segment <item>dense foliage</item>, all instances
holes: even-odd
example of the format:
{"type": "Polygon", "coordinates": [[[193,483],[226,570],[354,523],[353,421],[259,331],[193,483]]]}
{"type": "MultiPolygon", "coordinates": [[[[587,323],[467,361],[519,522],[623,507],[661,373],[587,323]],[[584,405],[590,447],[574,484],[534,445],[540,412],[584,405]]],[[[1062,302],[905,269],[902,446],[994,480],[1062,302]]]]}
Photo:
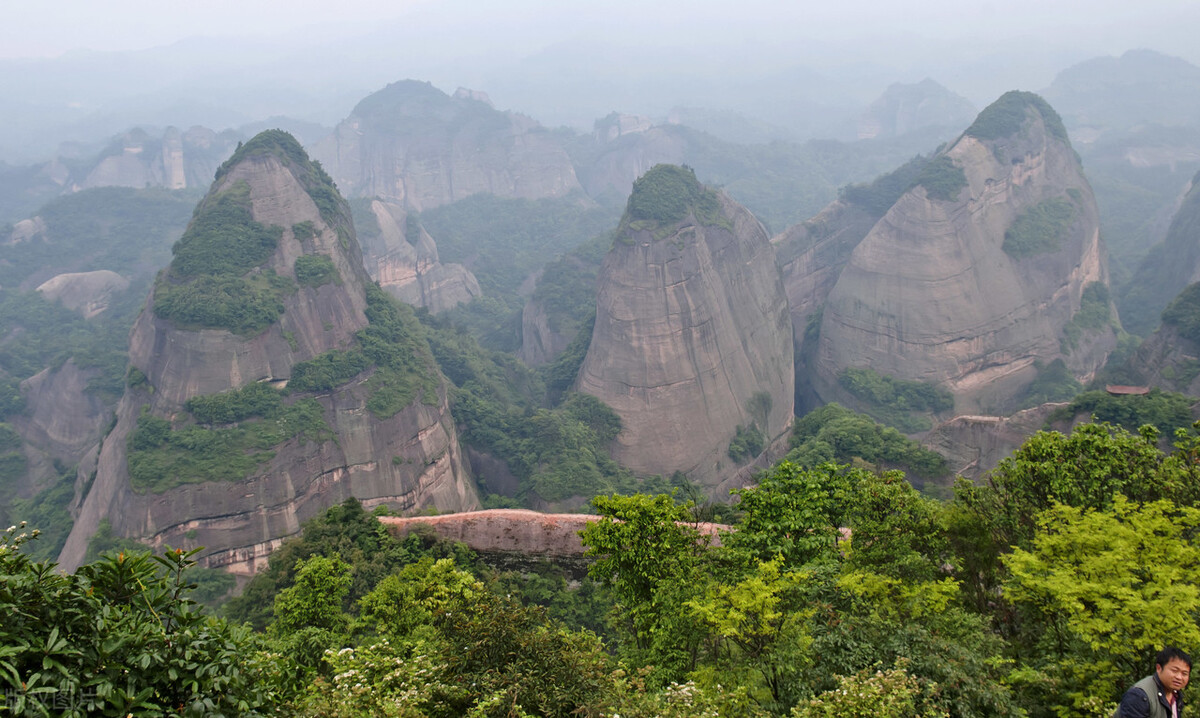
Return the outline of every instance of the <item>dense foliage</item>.
{"type": "Polygon", "coordinates": [[[1105,391],[1088,391],[1078,395],[1067,406],[1056,409],[1048,418],[1051,422],[1069,419],[1081,414],[1091,417],[1095,421],[1106,422],[1134,431],[1144,425],[1152,425],[1161,435],[1172,436],[1177,429],[1185,429],[1192,425],[1191,406],[1194,400],[1181,394],[1152,389],[1148,395],[1111,395],[1105,391]]]}
{"type": "Polygon", "coordinates": [[[1069,401],[1083,391],[1083,387],[1075,378],[1062,359],[1059,358],[1047,365],[1035,364],[1039,373],[1027,388],[1020,408],[1027,408],[1050,402],[1069,401]]]}
{"type": "Polygon", "coordinates": [[[911,185],[924,187],[929,198],[944,201],[956,201],[962,189],[966,188],[968,184],[964,171],[947,155],[939,155],[925,164],[916,175],[911,185]]]}
{"type": "Polygon", "coordinates": [[[1061,198],[1054,198],[1039,203],[1017,217],[1006,231],[1002,247],[1003,251],[1015,258],[1021,259],[1041,254],[1055,252],[1060,248],[1066,231],[1070,226],[1076,215],[1075,206],[1070,202],[1061,198]]]}
{"type": "Polygon", "coordinates": [[[1016,135],[1022,131],[1031,110],[1040,116],[1049,134],[1069,144],[1068,134],[1059,115],[1044,99],[1033,93],[1021,91],[1008,91],[980,113],[972,125],[964,133],[982,140],[995,140],[1016,135]]]}
{"type": "Polygon", "coordinates": [[[947,390],[927,383],[900,379],[880,374],[869,368],[851,368],[844,369],[838,376],[838,383],[854,397],[864,403],[865,411],[876,419],[906,432],[912,432],[930,428],[930,421],[919,413],[944,411],[953,408],[953,398],[947,390]]]}
{"type": "Polygon", "coordinates": [[[705,223],[719,222],[720,216],[720,204],[715,192],[707,188],[696,179],[695,172],[690,167],[662,164],[654,166],[634,182],[632,192],[627,203],[626,214],[627,219],[634,222],[642,221],[657,224],[672,224],[682,221],[691,213],[698,221],[705,223]]]}
{"type": "Polygon", "coordinates": [[[1200,343],[1200,281],[1190,285],[1172,300],[1163,311],[1161,317],[1163,324],[1168,325],[1176,329],[1181,336],[1193,342],[1200,343]]]}
{"type": "Polygon", "coordinates": [[[1111,296],[1107,285],[1099,281],[1086,284],[1081,296],[1080,308],[1064,327],[1061,345],[1066,354],[1075,350],[1081,336],[1085,333],[1105,329],[1116,324],[1113,318],[1111,296]]]}
{"type": "Polygon", "coordinates": [[[937,453],[924,448],[892,427],[879,424],[868,416],[854,412],[835,403],[826,405],[809,413],[795,421],[786,459],[804,467],[812,468],[828,462],[849,463],[858,459],[883,469],[903,469],[912,476],[924,479],[937,478],[946,474],[948,469],[944,458],[937,453]]]}
{"type": "Polygon", "coordinates": [[[598,516],[581,534],[589,555],[589,578],[573,586],[552,566],[497,574],[464,548],[417,529],[398,540],[353,499],[331,509],[281,548],[225,613],[256,631],[204,616],[186,597],[192,570],[187,553],[110,555],[67,577],[15,550],[17,527],[0,540],[0,608],[19,619],[1,622],[0,679],[24,705],[62,695],[81,702],[75,715],[274,714],[313,716],[623,716],[804,717],[858,715],[943,718],[1109,716],[1125,687],[1150,671],[1154,654],[1163,644],[1200,644],[1200,541],[1200,437],[1181,430],[1170,454],[1162,451],[1152,427],[1135,434],[1106,425],[1085,423],[1069,435],[1039,432],[979,484],[960,482],[947,502],[922,496],[898,473],[828,463],[804,467],[786,460],[737,493],[736,513],[716,544],[694,522],[694,508],[667,495],[599,496],[591,503],[598,516]]]}
{"type": "Polygon", "coordinates": [[[331,258],[324,254],[305,254],[297,258],[294,264],[294,270],[297,282],[303,286],[315,287],[334,282],[339,281],[339,276],[331,258]]]}
{"type": "Polygon", "coordinates": [[[877,178],[870,183],[854,184],[844,187],[838,192],[841,198],[863,208],[872,214],[880,217],[887,212],[896,201],[914,185],[920,183],[918,178],[925,167],[931,160],[927,157],[918,155],[896,169],[877,178]]]}

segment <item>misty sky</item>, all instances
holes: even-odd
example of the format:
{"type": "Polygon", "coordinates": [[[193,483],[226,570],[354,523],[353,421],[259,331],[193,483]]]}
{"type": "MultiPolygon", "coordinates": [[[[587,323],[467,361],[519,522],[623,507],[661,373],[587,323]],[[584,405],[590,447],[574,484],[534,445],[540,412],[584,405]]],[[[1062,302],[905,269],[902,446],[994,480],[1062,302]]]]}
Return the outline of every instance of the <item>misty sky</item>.
{"type": "Polygon", "coordinates": [[[1195,37],[1200,29],[1200,5],[1190,0],[1053,0],[982,0],[966,3],[956,0],[840,0],[833,2],[728,1],[616,0],[589,3],[537,0],[248,0],[104,0],[47,0],[0,3],[0,58],[51,57],[80,48],[105,51],[143,49],[170,44],[193,36],[294,38],[365,33],[395,20],[440,33],[460,31],[445,48],[449,51],[486,50],[503,46],[515,53],[574,38],[623,35],[633,42],[659,41],[669,44],[683,38],[726,45],[797,42],[815,43],[818,47],[849,40],[970,42],[977,52],[1008,48],[1013,40],[1040,43],[1052,40],[1094,54],[1118,54],[1129,48],[1149,47],[1197,62],[1195,37]]]}

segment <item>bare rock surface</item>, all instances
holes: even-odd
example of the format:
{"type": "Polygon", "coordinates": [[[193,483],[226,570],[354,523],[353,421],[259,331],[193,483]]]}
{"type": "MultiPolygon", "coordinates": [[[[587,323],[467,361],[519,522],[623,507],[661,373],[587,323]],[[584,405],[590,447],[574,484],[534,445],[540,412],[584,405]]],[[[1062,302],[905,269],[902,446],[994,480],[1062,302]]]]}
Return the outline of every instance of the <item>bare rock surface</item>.
{"type": "Polygon", "coordinates": [[[61,302],[64,307],[80,313],[86,318],[92,318],[107,309],[114,294],[118,294],[128,288],[130,284],[129,280],[110,270],[98,270],[90,272],[66,273],[55,276],[38,286],[37,290],[50,302],[61,302]]]}
{"type": "MultiPolygon", "coordinates": [[[[628,210],[599,277],[596,320],[590,346],[576,381],[577,390],[594,395],[612,407],[621,418],[623,427],[611,452],[615,460],[639,474],[668,474],[681,471],[710,490],[736,473],[739,465],[726,454],[738,426],[758,426],[768,445],[791,428],[794,377],[791,322],[783,288],[765,229],[748,211],[723,194],[704,189],[708,211],[691,206],[683,219],[646,224],[628,210]]],[[[689,172],[665,166],[653,170],[638,182],[658,182],[668,171],[689,172]]],[[[629,203],[633,208],[641,191],[638,184],[629,203]]]]}
{"type": "Polygon", "coordinates": [[[361,237],[364,253],[364,263],[369,274],[383,289],[402,301],[417,306],[425,307],[435,314],[480,296],[481,290],[474,274],[462,264],[440,262],[435,241],[421,225],[409,222],[408,213],[399,206],[374,199],[370,208],[379,229],[378,236],[361,237]]]}
{"type": "Polygon", "coordinates": [[[980,479],[1021,446],[1033,434],[1042,429],[1052,411],[1065,404],[1049,403],[1023,410],[1007,417],[999,416],[968,415],[958,416],[940,424],[927,434],[921,442],[923,446],[944,456],[952,474],[974,480],[980,479]]]}
{"type": "Polygon", "coordinates": [[[1008,93],[982,114],[976,124],[931,163],[932,172],[902,195],[856,247],[828,297],[822,317],[814,384],[823,401],[856,402],[837,383],[838,374],[848,367],[867,367],[883,375],[938,384],[953,392],[957,413],[968,414],[1003,408],[1036,376],[1035,363],[1063,358],[1079,380],[1086,382],[1116,344],[1115,331],[1107,326],[1069,352],[1064,350],[1064,330],[1081,307],[1084,288],[1095,281],[1107,286],[1108,276],[1094,197],[1057,116],[1041,99],[1027,93],[1008,93]],[[1020,217],[1045,206],[1046,201],[1069,207],[1070,219],[1044,250],[1024,255],[1004,250],[1006,235],[1020,217]],[[998,134],[994,130],[1005,112],[1017,122],[998,134]]]}
{"type": "Polygon", "coordinates": [[[346,120],[339,124],[332,135],[314,146],[313,154],[333,176],[343,193],[349,196],[375,196],[413,210],[426,210],[479,193],[530,199],[562,196],[580,188],[568,155],[550,132],[528,117],[495,110],[488,101],[469,91],[449,96],[429,84],[409,80],[392,84],[361,101],[346,120]]]}

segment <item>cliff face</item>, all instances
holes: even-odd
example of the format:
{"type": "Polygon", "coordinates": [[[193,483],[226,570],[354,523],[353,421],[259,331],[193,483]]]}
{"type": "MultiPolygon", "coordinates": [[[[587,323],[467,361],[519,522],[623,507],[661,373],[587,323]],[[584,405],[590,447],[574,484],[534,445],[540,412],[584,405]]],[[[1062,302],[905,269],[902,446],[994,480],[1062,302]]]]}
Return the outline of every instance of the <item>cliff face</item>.
{"type": "MultiPolygon", "coordinates": [[[[108,519],[116,535],[136,538],[155,546],[205,546],[205,563],[247,573],[303,521],[351,495],[372,506],[385,503],[407,511],[430,507],[450,511],[476,507],[477,501],[448,410],[445,387],[421,338],[411,340],[403,357],[418,387],[398,388],[397,371],[361,346],[360,331],[373,328],[391,306],[365,275],[346,204],[290,136],[274,130],[252,139],[219,170],[217,177],[131,333],[130,362],[143,378],[132,380],[118,408],[116,426],[103,441],[96,473],[60,559],[66,568],[78,565],[101,519],[108,519]],[[218,401],[238,394],[212,395],[261,383],[285,387],[302,361],[309,374],[340,361],[354,366],[323,380],[309,379],[289,395],[263,390],[280,407],[310,407],[309,430],[271,435],[252,446],[257,462],[244,472],[215,479],[196,465],[228,463],[249,452],[236,449],[228,458],[188,454],[196,450],[171,438],[183,432],[219,447],[268,420],[265,410],[234,408],[235,417],[203,418],[193,400],[218,401]],[[131,459],[138,452],[141,467],[161,461],[162,471],[132,479],[131,459]],[[392,391],[390,408],[380,408],[380,392],[392,391]],[[139,434],[145,426],[158,426],[158,435],[139,434]]],[[[407,331],[395,321],[372,341],[407,331]]]]}
{"type": "Polygon", "coordinates": [[[497,196],[533,199],[563,196],[580,187],[567,154],[549,132],[527,117],[495,110],[490,104],[462,91],[451,98],[427,83],[404,81],[393,84],[361,101],[331,136],[314,146],[313,155],[323,163],[346,195],[375,196],[413,210],[427,210],[483,191],[497,196]]]}
{"type": "Polygon", "coordinates": [[[863,139],[896,137],[918,130],[934,127],[948,127],[956,130],[969,124],[977,112],[970,102],[931,79],[927,78],[920,82],[910,84],[896,83],[888,87],[884,93],[868,107],[858,121],[858,138],[863,139]]]}
{"type": "Polygon", "coordinates": [[[654,168],[635,184],[621,228],[600,272],[595,325],[591,343],[577,379],[577,389],[600,398],[618,412],[623,426],[613,448],[614,459],[638,473],[667,475],[680,470],[699,483],[713,488],[734,475],[739,464],[727,456],[738,426],[756,428],[768,444],[788,431],[792,415],[794,378],[791,323],[782,286],[765,229],[748,211],[727,197],[702,187],[689,170],[663,165],[654,168]]]}
{"type": "Polygon", "coordinates": [[[845,368],[869,368],[880,374],[942,385],[954,395],[956,413],[977,413],[982,409],[1002,409],[1035,377],[1035,361],[1048,363],[1061,356],[1079,380],[1088,381],[1115,345],[1107,272],[1094,198],[1057,115],[1043,100],[1027,93],[1008,93],[987,109],[959,139],[931,161],[854,250],[828,297],[822,317],[814,383],[823,401],[855,402],[837,383],[845,368]],[[1092,312],[1077,320],[1091,284],[1092,312]]]}
{"type": "Polygon", "coordinates": [[[149,186],[176,189],[205,186],[220,164],[235,149],[236,139],[232,134],[218,134],[205,128],[195,127],[184,132],[172,127],[166,129],[162,137],[154,137],[142,130],[136,129],[117,137],[98,159],[93,167],[76,184],[77,189],[110,186],[141,188],[149,186]]]}
{"type": "Polygon", "coordinates": [[[369,274],[388,293],[406,303],[429,308],[431,312],[436,313],[470,301],[482,293],[473,273],[461,264],[441,264],[434,240],[419,223],[409,221],[408,213],[398,206],[375,200],[369,206],[378,232],[364,236],[360,228],[360,238],[364,253],[364,263],[369,274]]]}

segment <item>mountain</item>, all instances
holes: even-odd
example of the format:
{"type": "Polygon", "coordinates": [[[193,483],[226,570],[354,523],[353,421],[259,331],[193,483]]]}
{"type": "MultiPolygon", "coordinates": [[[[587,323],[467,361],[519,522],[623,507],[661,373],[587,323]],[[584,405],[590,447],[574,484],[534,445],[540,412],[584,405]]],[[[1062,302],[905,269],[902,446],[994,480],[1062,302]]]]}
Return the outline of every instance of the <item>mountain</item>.
{"type": "Polygon", "coordinates": [[[613,445],[612,458],[639,474],[671,474],[677,470],[710,489],[733,477],[737,470],[787,433],[792,418],[794,377],[791,328],[786,299],[765,228],[745,209],[725,195],[702,186],[689,169],[659,164],[636,182],[615,239],[599,274],[595,324],[590,344],[576,380],[576,389],[605,401],[620,417],[623,426],[613,445]]]}
{"type": "Polygon", "coordinates": [[[426,210],[479,193],[530,199],[564,196],[580,188],[569,158],[552,133],[527,116],[495,110],[484,94],[460,89],[452,98],[429,84],[409,80],[394,83],[362,100],[330,136],[313,146],[313,157],[321,161],[347,196],[375,197],[401,205],[407,210],[426,210]]]}
{"type": "Polygon", "coordinates": [[[448,408],[445,385],[412,312],[374,286],[364,270],[347,205],[328,177],[289,134],[268,130],[244,144],[219,170],[130,334],[129,384],[94,464],[80,466],[77,495],[84,496],[60,559],[69,568],[83,560],[89,538],[106,520],[115,535],[135,538],[154,546],[203,547],[206,564],[247,573],[302,522],[350,496],[404,510],[463,510],[477,505],[448,408]]]}
{"type": "Polygon", "coordinates": [[[1120,58],[1108,57],[1094,58],[1063,70],[1041,94],[1060,112],[1066,125],[1074,130],[1087,128],[1091,136],[1106,131],[1129,129],[1147,123],[1173,126],[1200,124],[1200,68],[1182,59],[1145,49],[1128,50],[1120,58]]]}
{"type": "Polygon", "coordinates": [[[1144,336],[1148,334],[1158,325],[1161,313],[1168,303],[1187,286],[1200,280],[1200,181],[1199,173],[1192,181],[1182,202],[1171,221],[1164,240],[1153,247],[1142,261],[1127,285],[1120,304],[1123,316],[1129,315],[1129,330],[1144,336]]]}
{"type": "Polygon", "coordinates": [[[1008,408],[1034,378],[1039,367],[1062,357],[1077,379],[1088,380],[1116,344],[1107,272],[1093,195],[1058,115],[1044,100],[1030,93],[1010,92],[985,109],[960,138],[930,160],[907,189],[854,249],[823,307],[813,381],[822,402],[836,401],[864,411],[864,402],[895,410],[921,407],[930,412],[974,413],[1008,408]]]}
{"type": "Polygon", "coordinates": [[[1135,376],[1148,385],[1193,396],[1200,396],[1200,281],[1189,285],[1170,301],[1161,314],[1161,324],[1138,348],[1127,364],[1135,376]]]}
{"type": "Polygon", "coordinates": [[[369,274],[385,291],[404,302],[429,309],[435,314],[481,295],[479,283],[473,273],[461,264],[441,262],[435,242],[419,221],[397,205],[371,199],[362,211],[355,212],[355,226],[363,252],[364,263],[369,274]]]}
{"type": "Polygon", "coordinates": [[[868,139],[894,137],[907,134],[922,129],[940,127],[950,128],[956,131],[970,123],[976,115],[976,108],[965,98],[949,90],[929,77],[918,83],[894,83],[864,111],[858,121],[858,139],[868,139]]]}

